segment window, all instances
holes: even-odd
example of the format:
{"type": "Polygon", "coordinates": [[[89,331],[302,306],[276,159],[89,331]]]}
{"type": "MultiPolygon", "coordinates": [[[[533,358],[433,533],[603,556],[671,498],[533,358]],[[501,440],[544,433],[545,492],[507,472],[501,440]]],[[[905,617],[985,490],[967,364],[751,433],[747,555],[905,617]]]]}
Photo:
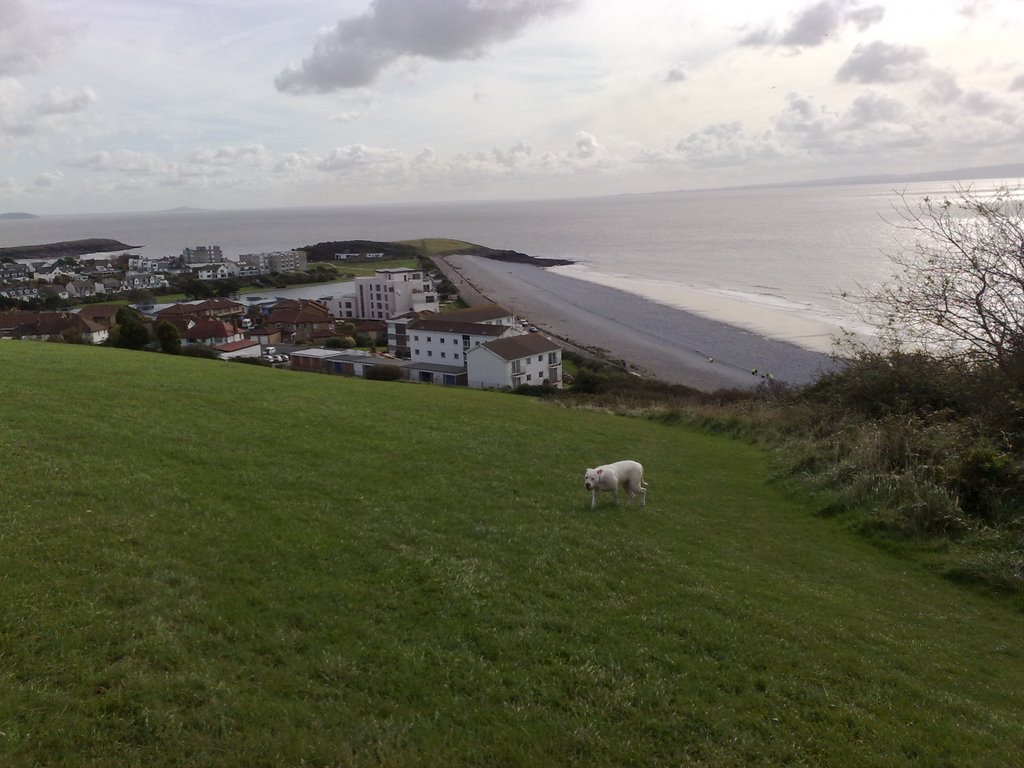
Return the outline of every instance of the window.
{"type": "Polygon", "coordinates": [[[548,363],[553,365],[558,363],[557,352],[550,352],[548,356],[548,363]]]}
{"type": "Polygon", "coordinates": [[[427,356],[430,357],[432,357],[432,350],[428,350],[427,352],[427,356]]]}
{"type": "Polygon", "coordinates": [[[537,362],[543,362],[543,357],[542,355],[538,355],[537,362]]]}
{"type": "Polygon", "coordinates": [[[521,360],[516,360],[512,361],[512,369],[513,373],[521,373],[522,369],[521,360]]]}
{"type": "Polygon", "coordinates": [[[440,355],[441,358],[446,358],[446,354],[445,352],[441,352],[440,355]]]}
{"type": "Polygon", "coordinates": [[[453,358],[457,360],[459,359],[459,355],[458,353],[454,353],[453,356],[453,358]]]}

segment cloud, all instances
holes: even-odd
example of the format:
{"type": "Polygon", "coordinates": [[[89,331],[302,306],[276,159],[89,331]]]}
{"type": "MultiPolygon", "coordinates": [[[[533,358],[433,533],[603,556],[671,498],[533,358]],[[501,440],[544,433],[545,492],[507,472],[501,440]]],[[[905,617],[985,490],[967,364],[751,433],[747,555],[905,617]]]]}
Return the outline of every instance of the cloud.
{"type": "Polygon", "coordinates": [[[25,138],[52,131],[67,130],[80,124],[79,115],[88,111],[91,106],[98,101],[97,95],[89,87],[70,90],[54,88],[37,98],[31,99],[25,88],[18,81],[11,79],[0,79],[0,137],[25,138]]]}
{"type": "Polygon", "coordinates": [[[680,65],[669,70],[665,78],[665,82],[673,83],[684,82],[689,79],[689,74],[686,65],[680,65]]]}
{"type": "Polygon", "coordinates": [[[48,189],[56,187],[62,183],[65,175],[59,171],[54,171],[52,172],[44,173],[38,176],[35,181],[35,186],[41,188],[48,189]]]}
{"type": "Polygon", "coordinates": [[[890,123],[905,122],[908,116],[908,110],[902,102],[874,91],[869,90],[855,99],[845,116],[846,125],[851,128],[882,123],[890,123]]]}
{"type": "Polygon", "coordinates": [[[861,32],[883,20],[885,9],[882,5],[861,6],[859,0],[821,0],[795,15],[787,29],[778,32],[769,26],[762,27],[750,33],[740,41],[740,45],[757,47],[766,46],[786,46],[796,48],[819,46],[831,39],[836,39],[844,26],[853,25],[861,32]]]}
{"type": "Polygon", "coordinates": [[[98,101],[97,94],[90,88],[84,87],[79,89],[71,91],[59,88],[52,89],[48,92],[32,106],[32,113],[42,116],[53,115],[69,115],[84,111],[98,101]]]}
{"type": "Polygon", "coordinates": [[[891,44],[880,41],[875,41],[867,45],[857,45],[847,60],[836,73],[836,79],[842,82],[881,83],[893,83],[911,80],[933,72],[926,64],[928,55],[924,48],[891,44]]]}
{"type": "Polygon", "coordinates": [[[993,3],[989,0],[964,0],[956,11],[962,15],[969,18],[976,18],[986,13],[992,9],[993,3]]]}
{"type": "Polygon", "coordinates": [[[816,105],[811,97],[795,93],[788,94],[786,107],[776,120],[775,133],[780,143],[790,149],[821,157],[832,156],[871,155],[891,149],[923,146],[930,139],[926,124],[912,120],[908,109],[896,100],[873,91],[867,91],[856,99],[844,114],[816,105]]]}
{"type": "Polygon", "coordinates": [[[84,157],[79,158],[70,162],[70,166],[101,172],[115,172],[136,175],[155,175],[167,172],[172,166],[154,155],[131,150],[117,150],[111,151],[101,150],[84,157]]]}
{"type": "Polygon", "coordinates": [[[740,120],[713,124],[690,134],[676,144],[675,150],[680,159],[693,166],[706,168],[739,165],[773,158],[779,156],[780,152],[770,132],[764,132],[753,134],[746,132],[740,120]]]}
{"type": "Polygon", "coordinates": [[[319,170],[326,172],[347,174],[358,172],[392,172],[400,168],[403,162],[401,153],[395,150],[373,147],[362,144],[354,144],[336,148],[327,155],[316,162],[315,167],[319,170]]]}
{"type": "Polygon", "coordinates": [[[16,76],[37,71],[44,60],[50,56],[56,48],[58,40],[56,35],[48,26],[38,12],[38,4],[27,0],[0,0],[0,77],[16,76]]]}
{"type": "Polygon", "coordinates": [[[1024,74],[1015,77],[1010,85],[1010,91],[1017,91],[1024,90],[1024,74]]]}
{"type": "Polygon", "coordinates": [[[205,165],[228,166],[246,162],[253,163],[259,163],[266,156],[266,148],[260,143],[237,146],[227,146],[215,149],[205,149],[197,151],[192,155],[191,162],[205,165]]]}
{"type": "Polygon", "coordinates": [[[304,59],[299,67],[286,69],[274,81],[279,91],[297,94],[322,93],[371,85],[392,64],[407,58],[424,58],[440,61],[465,60],[480,57],[494,44],[514,38],[535,20],[572,7],[577,0],[373,0],[368,10],[362,15],[341,20],[331,29],[321,34],[310,57],[304,59]]]}

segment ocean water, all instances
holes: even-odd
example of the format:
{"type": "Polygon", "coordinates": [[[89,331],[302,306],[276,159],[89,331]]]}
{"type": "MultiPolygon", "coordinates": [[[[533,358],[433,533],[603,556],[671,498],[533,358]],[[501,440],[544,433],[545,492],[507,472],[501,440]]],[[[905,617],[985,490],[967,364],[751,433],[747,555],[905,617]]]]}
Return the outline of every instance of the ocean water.
{"type": "Polygon", "coordinates": [[[573,259],[577,264],[554,269],[572,277],[597,282],[815,348],[823,348],[840,329],[867,332],[855,305],[842,297],[881,283],[889,273],[888,255],[901,248],[895,212],[901,193],[910,201],[951,194],[957,182],[933,182],[894,189],[891,185],[848,185],[694,191],[546,201],[512,201],[241,210],[213,210],[42,217],[37,219],[0,221],[0,247],[96,237],[117,239],[152,257],[178,254],[187,246],[220,245],[226,255],[297,248],[322,241],[356,239],[385,240],[448,237],[542,257],[573,259]]]}

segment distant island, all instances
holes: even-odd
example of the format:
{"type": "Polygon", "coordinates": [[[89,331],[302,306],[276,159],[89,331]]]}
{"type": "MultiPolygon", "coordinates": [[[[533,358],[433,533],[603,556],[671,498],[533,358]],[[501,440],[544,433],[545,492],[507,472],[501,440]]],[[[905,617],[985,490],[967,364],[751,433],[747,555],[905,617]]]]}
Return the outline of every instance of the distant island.
{"type": "Polygon", "coordinates": [[[874,184],[891,184],[895,186],[913,183],[943,182],[968,183],[975,180],[990,179],[1000,179],[1008,183],[1013,179],[1019,185],[1024,176],[1024,163],[1009,163],[1000,165],[969,167],[914,173],[894,173],[813,179],[800,181],[778,182],[769,182],[757,184],[745,184],[727,187],[703,188],[692,190],[672,190],[676,192],[693,191],[723,191],[753,189],[768,189],[823,186],[844,186],[874,184]]]}
{"type": "Polygon", "coordinates": [[[34,214],[23,212],[9,212],[7,213],[0,213],[0,220],[11,220],[34,219],[41,218],[34,214]]]}
{"type": "Polygon", "coordinates": [[[56,259],[70,257],[77,257],[92,253],[101,253],[130,250],[140,247],[128,245],[116,240],[94,238],[43,244],[8,247],[0,247],[0,258],[8,257],[14,259],[56,259]]]}

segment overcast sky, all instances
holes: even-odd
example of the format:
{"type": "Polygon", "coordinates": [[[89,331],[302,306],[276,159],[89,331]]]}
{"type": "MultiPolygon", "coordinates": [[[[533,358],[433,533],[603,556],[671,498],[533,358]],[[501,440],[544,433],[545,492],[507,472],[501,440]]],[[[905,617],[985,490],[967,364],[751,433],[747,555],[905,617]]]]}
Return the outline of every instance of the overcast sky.
{"type": "Polygon", "coordinates": [[[153,210],[184,206],[231,208],[438,200],[541,198],[698,188],[876,173],[911,172],[1024,161],[1024,0],[629,0],[0,0],[0,211],[59,213],[153,210]]]}

